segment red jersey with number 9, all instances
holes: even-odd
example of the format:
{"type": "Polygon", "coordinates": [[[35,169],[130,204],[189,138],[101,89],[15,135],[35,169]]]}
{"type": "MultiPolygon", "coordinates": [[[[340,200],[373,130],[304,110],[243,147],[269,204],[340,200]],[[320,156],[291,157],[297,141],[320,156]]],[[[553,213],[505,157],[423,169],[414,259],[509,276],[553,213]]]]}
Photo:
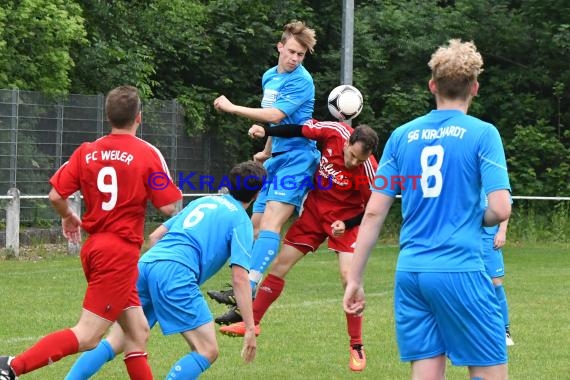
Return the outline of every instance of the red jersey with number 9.
{"type": "Polygon", "coordinates": [[[69,159],[50,179],[50,183],[61,196],[65,198],[80,190],[83,196],[86,211],[82,218],[82,228],[90,234],[105,232],[114,233],[127,240],[140,245],[144,239],[144,225],[147,203],[150,200],[154,206],[158,208],[172,203],[182,198],[182,194],[170,177],[168,168],[160,151],[151,144],[130,134],[110,134],[92,142],[84,143],[75,150],[69,159]]]}

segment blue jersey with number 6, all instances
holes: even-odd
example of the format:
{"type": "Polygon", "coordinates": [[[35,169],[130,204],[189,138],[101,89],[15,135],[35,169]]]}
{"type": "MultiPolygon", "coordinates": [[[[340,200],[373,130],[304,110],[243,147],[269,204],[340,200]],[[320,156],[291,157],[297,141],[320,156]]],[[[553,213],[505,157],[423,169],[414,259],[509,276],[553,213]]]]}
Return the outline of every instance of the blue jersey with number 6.
{"type": "Polygon", "coordinates": [[[481,229],[484,210],[480,202],[482,188],[486,195],[497,190],[510,189],[505,157],[500,135],[494,126],[457,110],[435,110],[401,126],[394,131],[386,144],[378,169],[375,183],[371,189],[392,197],[401,192],[403,221],[400,237],[400,252],[396,270],[415,272],[451,272],[484,271],[481,255],[481,229]]]}
{"type": "Polygon", "coordinates": [[[238,265],[249,271],[253,244],[253,227],[250,219],[241,203],[228,194],[220,196],[206,196],[191,202],[179,213],[164,223],[169,230],[154,246],[141,257],[140,262],[152,262],[162,260],[168,260],[178,262],[188,267],[195,272],[199,285],[217,273],[228,259],[230,265],[238,265]]]}

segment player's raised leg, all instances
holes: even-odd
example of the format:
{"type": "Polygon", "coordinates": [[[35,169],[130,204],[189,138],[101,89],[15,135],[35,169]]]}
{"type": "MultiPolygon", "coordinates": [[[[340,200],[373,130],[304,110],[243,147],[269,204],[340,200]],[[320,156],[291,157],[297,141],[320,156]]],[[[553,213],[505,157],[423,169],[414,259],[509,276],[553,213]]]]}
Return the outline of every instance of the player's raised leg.
{"type": "Polygon", "coordinates": [[[261,219],[259,235],[254,244],[252,255],[252,264],[250,272],[250,282],[254,290],[262,278],[264,272],[271,264],[276,257],[279,249],[280,239],[280,234],[282,227],[289,218],[295,212],[295,205],[276,201],[268,201],[265,210],[261,219]]]}
{"type": "MultiPolygon", "coordinates": [[[[362,334],[363,316],[361,315],[350,314],[345,312],[347,324],[347,331],[350,339],[349,344],[349,366],[352,371],[363,371],[366,367],[366,356],[363,345],[362,334]]],[[[338,256],[339,268],[343,289],[346,289],[347,277],[350,267],[352,261],[353,253],[338,252],[338,256]]]]}
{"type": "Polygon", "coordinates": [[[75,362],[66,376],[64,380],[83,380],[88,379],[101,369],[106,363],[114,359],[117,354],[123,352],[123,341],[124,335],[122,329],[116,322],[112,327],[110,332],[106,339],[102,340],[97,347],[92,350],[84,352],[75,362]]]}
{"type": "MultiPolygon", "coordinates": [[[[285,276],[296,263],[304,257],[304,253],[289,244],[285,243],[273,265],[268,276],[262,281],[258,289],[253,305],[254,320],[256,327],[256,335],[261,332],[259,325],[268,308],[275,302],[280,295],[285,285],[285,276]]],[[[229,336],[241,336],[245,335],[245,324],[242,322],[237,322],[220,328],[220,332],[229,336]]]]}

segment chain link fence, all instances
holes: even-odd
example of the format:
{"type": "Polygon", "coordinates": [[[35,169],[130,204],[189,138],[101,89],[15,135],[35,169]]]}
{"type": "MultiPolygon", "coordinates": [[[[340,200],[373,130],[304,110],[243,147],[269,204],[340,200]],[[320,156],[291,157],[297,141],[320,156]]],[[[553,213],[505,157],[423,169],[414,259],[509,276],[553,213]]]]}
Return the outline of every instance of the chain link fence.
{"type": "MultiPolygon", "coordinates": [[[[21,195],[21,226],[43,228],[58,225],[60,219],[51,208],[45,197],[50,190],[49,179],[81,143],[94,140],[107,134],[110,128],[105,118],[104,95],[73,95],[55,99],[37,92],[14,90],[0,90],[0,195],[6,195],[10,188],[17,188],[21,195]]],[[[182,107],[174,100],[148,100],[143,102],[143,124],[138,128],[137,136],[151,143],[161,150],[168,164],[174,182],[182,175],[192,172],[197,173],[190,182],[197,181],[200,175],[222,176],[231,164],[223,161],[223,147],[210,135],[188,136],[185,131],[182,107]],[[211,157],[217,157],[214,163],[211,157]]],[[[6,222],[5,205],[6,200],[0,200],[0,223],[3,231],[6,222]]],[[[199,186],[182,188],[185,194],[204,192],[199,186]]],[[[157,215],[151,210],[150,217],[157,215]]]]}

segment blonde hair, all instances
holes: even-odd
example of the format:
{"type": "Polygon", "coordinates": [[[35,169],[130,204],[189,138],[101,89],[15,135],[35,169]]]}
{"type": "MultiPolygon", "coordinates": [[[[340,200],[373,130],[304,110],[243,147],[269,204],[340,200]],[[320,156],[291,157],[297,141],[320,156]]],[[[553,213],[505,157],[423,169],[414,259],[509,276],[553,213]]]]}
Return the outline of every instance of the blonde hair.
{"type": "Polygon", "coordinates": [[[453,99],[467,99],[473,85],[477,80],[478,75],[482,72],[483,60],[481,55],[473,42],[462,42],[458,39],[452,39],[448,41],[448,46],[441,46],[432,55],[428,65],[432,71],[432,78],[435,82],[440,95],[446,98],[453,99]]]}
{"type": "Polygon", "coordinates": [[[293,37],[299,43],[304,47],[311,53],[315,52],[314,51],[314,47],[316,44],[316,34],[315,30],[306,26],[304,22],[300,21],[292,21],[284,26],[284,27],[281,39],[281,43],[285,44],[289,39],[293,37]]]}

